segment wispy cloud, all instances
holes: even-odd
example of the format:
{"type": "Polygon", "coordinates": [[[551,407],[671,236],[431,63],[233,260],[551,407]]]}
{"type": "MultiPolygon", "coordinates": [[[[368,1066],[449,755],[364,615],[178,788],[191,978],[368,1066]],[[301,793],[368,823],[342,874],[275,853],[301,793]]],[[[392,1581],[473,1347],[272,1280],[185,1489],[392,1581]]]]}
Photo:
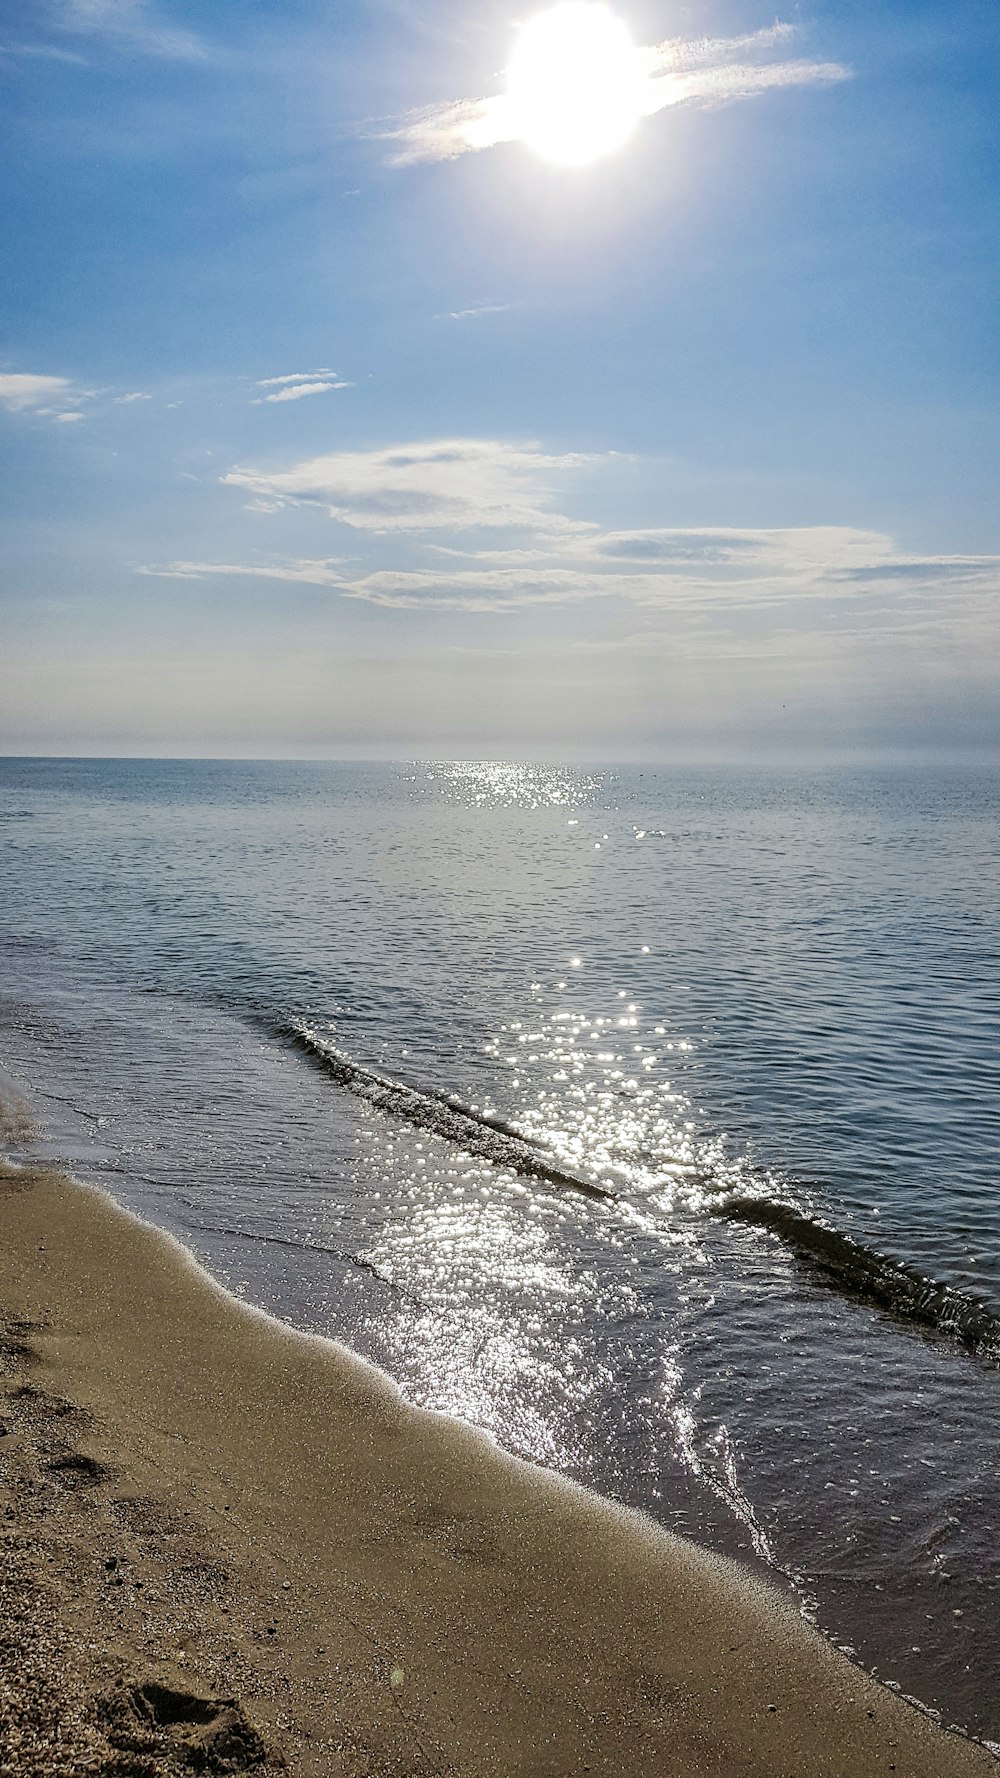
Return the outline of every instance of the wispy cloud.
{"type": "Polygon", "coordinates": [[[300,507],[319,510],[357,532],[398,536],[410,560],[396,566],[383,560],[367,574],[324,575],[349,596],[378,604],[427,609],[508,610],[533,605],[612,599],[647,608],[767,606],[818,597],[846,599],[892,586],[896,592],[1000,586],[1000,558],[984,556],[907,556],[883,533],[844,526],[614,529],[572,516],[558,497],[585,466],[600,466],[600,458],[546,453],[537,444],[481,439],[443,439],[396,445],[380,450],[329,454],[276,470],[237,467],[223,477],[223,484],[247,490],[265,510],[300,507]],[[414,548],[423,549],[426,560],[412,563],[414,548]]]}
{"type": "Polygon", "coordinates": [[[230,577],[264,579],[326,587],[342,587],[343,581],[337,570],[337,558],[301,558],[277,563],[265,561],[240,564],[183,560],[159,564],[141,564],[135,570],[146,576],[178,580],[199,580],[209,577],[230,577]]]}
{"type": "Polygon", "coordinates": [[[434,319],[459,321],[507,312],[513,305],[509,303],[488,303],[456,310],[440,312],[434,319]]]}
{"type": "Polygon", "coordinates": [[[317,507],[351,528],[372,532],[528,528],[562,532],[580,527],[551,509],[552,478],[585,461],[577,455],[548,456],[536,446],[478,439],[422,441],[375,451],[334,453],[309,459],[282,471],[237,467],[222,478],[225,484],[246,490],[273,506],[305,505],[317,507]]]}
{"type": "Polygon", "coordinates": [[[337,372],[327,367],[311,371],[299,373],[289,373],[259,380],[256,387],[272,391],[255,399],[255,405],[293,402],[305,397],[352,387],[349,382],[338,377],[337,372]]]}
{"type": "Polygon", "coordinates": [[[717,636],[730,625],[737,640],[749,627],[796,625],[811,633],[882,622],[889,632],[926,635],[964,624],[986,633],[998,610],[1000,555],[907,554],[884,532],[848,526],[615,528],[574,517],[559,498],[585,468],[600,471],[601,459],[544,453],[538,445],[467,439],[426,441],[374,451],[331,454],[275,471],[236,469],[222,478],[226,485],[249,490],[266,509],[317,509],[364,538],[361,556],[260,558],[244,562],[178,561],[146,566],[145,573],[185,579],[222,575],[311,584],[367,604],[393,609],[490,614],[595,603],[633,613],[641,628],[652,633],[665,619],[690,637],[706,626],[717,636]]]}
{"type": "Polygon", "coordinates": [[[346,388],[350,386],[345,380],[319,380],[317,381],[291,384],[264,397],[263,403],[283,403],[296,401],[305,397],[346,388]]]}
{"type": "Polygon", "coordinates": [[[36,416],[62,423],[78,421],[84,417],[79,405],[81,401],[93,399],[93,391],[78,390],[70,380],[61,376],[27,373],[0,373],[0,406],[12,413],[36,416]]]}
{"type": "MultiPolygon", "coordinates": [[[[753,97],[776,88],[837,83],[850,77],[850,70],[840,64],[807,59],[772,59],[775,51],[794,37],[795,27],[781,24],[751,35],[727,39],[672,40],[635,50],[640,115],[647,117],[678,105],[717,106],[753,97]]],[[[394,145],[393,164],[400,165],[445,160],[523,138],[524,124],[508,94],[452,100],[412,111],[377,134],[394,145]]]]}
{"type": "Polygon", "coordinates": [[[0,373],[0,403],[11,411],[50,411],[53,403],[64,402],[69,398],[72,386],[69,379],[59,376],[24,373],[0,373]]]}
{"type": "Polygon", "coordinates": [[[259,379],[256,386],[262,388],[308,382],[317,379],[334,378],[339,374],[330,367],[320,367],[309,371],[290,373],[259,379]]]}
{"type": "Polygon", "coordinates": [[[890,605],[895,612],[964,597],[993,601],[1000,590],[1000,556],[908,556],[885,534],[839,526],[752,530],[666,530],[639,534],[592,532],[558,540],[515,561],[487,552],[445,565],[377,569],[344,585],[347,596],[397,608],[504,612],[539,605],[568,605],[599,599],[676,617],[717,619],[723,613],[761,614],[798,606],[806,626],[816,623],[818,607],[841,611],[864,600],[870,610],[890,605]]]}
{"type": "Polygon", "coordinates": [[[176,60],[202,60],[206,54],[205,46],[193,33],[178,29],[165,22],[146,0],[55,0],[50,9],[56,26],[66,32],[98,38],[123,51],[176,60]]]}
{"type": "Polygon", "coordinates": [[[87,411],[100,410],[102,406],[126,406],[153,399],[144,391],[130,391],[117,395],[110,389],[84,388],[65,376],[22,372],[0,372],[0,407],[11,413],[42,418],[63,424],[84,420],[87,411]]]}
{"type": "Polygon", "coordinates": [[[643,572],[626,571],[607,557],[602,564],[562,559],[558,553],[514,563],[471,561],[464,565],[358,569],[349,558],[297,558],[218,562],[202,559],[143,564],[137,572],[174,581],[237,578],[309,585],[385,609],[492,616],[599,601],[633,613],[640,626],[617,645],[640,650],[658,637],[676,648],[743,653],[752,649],[754,629],[772,644],[785,625],[800,645],[803,636],[875,635],[926,640],[973,629],[984,637],[995,631],[1000,578],[1000,556],[907,556],[885,535],[841,526],[744,531],[660,532],[662,561],[643,572]]]}
{"type": "Polygon", "coordinates": [[[78,53],[52,44],[31,42],[0,42],[0,58],[20,58],[48,60],[71,65],[86,66],[86,58],[78,53]]]}

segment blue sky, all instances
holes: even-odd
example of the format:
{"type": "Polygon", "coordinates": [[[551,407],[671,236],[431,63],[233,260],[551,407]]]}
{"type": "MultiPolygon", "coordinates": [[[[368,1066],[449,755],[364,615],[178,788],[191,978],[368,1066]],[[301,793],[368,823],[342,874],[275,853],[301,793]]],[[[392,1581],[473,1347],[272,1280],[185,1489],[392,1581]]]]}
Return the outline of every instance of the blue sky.
{"type": "Polygon", "coordinates": [[[5,269],[0,310],[0,439],[5,552],[0,597],[0,752],[313,754],[494,753],[619,757],[950,752],[985,756],[999,749],[998,634],[996,102],[1000,22],[994,0],[819,0],[775,13],[743,1],[615,8],[668,83],[623,148],[588,167],[554,167],[502,129],[504,79],[518,27],[538,9],[406,0],[363,7],[274,1],[8,0],[0,9],[5,269]],[[502,139],[471,149],[469,130],[502,139]]]}

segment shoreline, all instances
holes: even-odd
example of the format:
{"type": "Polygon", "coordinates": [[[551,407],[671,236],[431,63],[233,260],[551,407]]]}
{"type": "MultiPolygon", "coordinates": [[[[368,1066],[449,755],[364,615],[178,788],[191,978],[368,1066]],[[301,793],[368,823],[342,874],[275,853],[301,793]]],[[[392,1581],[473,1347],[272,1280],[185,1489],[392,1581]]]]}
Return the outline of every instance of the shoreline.
{"type": "Polygon", "coordinates": [[[445,1772],[476,1778],[739,1772],[741,1778],[866,1778],[881,1772],[948,1778],[997,1771],[986,1747],[944,1730],[842,1657],[776,1593],[737,1567],[562,1479],[518,1461],[460,1422],[408,1407],[389,1378],[333,1342],[298,1333],[230,1295],[172,1238],[131,1216],[98,1189],[43,1170],[0,1167],[0,1405],[5,1544],[12,1601],[35,1598],[31,1622],[50,1626],[23,1722],[4,1669],[16,1647],[0,1643],[0,1724],[21,1736],[12,1774],[125,1770],[130,1736],[151,1774],[172,1772],[195,1745],[204,1770],[287,1770],[314,1778],[445,1772]],[[63,1728],[51,1721],[52,1686],[69,1702],[63,1728]],[[68,1764],[53,1763],[54,1745],[77,1746],[68,1764]]]}

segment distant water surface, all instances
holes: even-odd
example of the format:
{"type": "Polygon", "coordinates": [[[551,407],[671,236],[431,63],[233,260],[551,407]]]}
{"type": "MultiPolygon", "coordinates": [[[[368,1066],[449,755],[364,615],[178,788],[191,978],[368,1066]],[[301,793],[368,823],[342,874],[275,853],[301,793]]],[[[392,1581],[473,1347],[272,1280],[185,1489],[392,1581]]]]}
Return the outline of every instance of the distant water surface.
{"type": "Polygon", "coordinates": [[[0,760],[0,1066],[45,1117],[34,1152],[61,1159],[183,1237],[232,1288],[301,1326],[343,1337],[393,1373],[413,1400],[465,1415],[517,1452],[561,1469],[788,1580],[831,1635],[896,1684],[977,1731],[1000,1740],[1000,1670],[995,1629],[1000,1577],[1000,1190],[998,1186],[1000,797],[987,775],[905,771],[798,775],[468,764],[372,765],[0,760]]]}

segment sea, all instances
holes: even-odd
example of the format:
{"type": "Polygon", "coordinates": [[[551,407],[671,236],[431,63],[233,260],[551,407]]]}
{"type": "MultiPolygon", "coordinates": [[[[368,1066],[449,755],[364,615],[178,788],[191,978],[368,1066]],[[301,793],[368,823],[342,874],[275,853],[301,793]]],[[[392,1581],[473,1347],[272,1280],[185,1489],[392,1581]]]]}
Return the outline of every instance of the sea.
{"type": "Polygon", "coordinates": [[[37,1127],[8,1133],[14,1157],[57,1162],[179,1238],[229,1290],[301,1329],[340,1340],[391,1374],[409,1401],[474,1423],[510,1452],[569,1476],[770,1577],[839,1648],[945,1722],[1000,1744],[1000,791],[988,771],[909,767],[763,770],[441,761],[366,763],[11,758],[0,762],[0,1078],[31,1107],[37,1127]]]}

